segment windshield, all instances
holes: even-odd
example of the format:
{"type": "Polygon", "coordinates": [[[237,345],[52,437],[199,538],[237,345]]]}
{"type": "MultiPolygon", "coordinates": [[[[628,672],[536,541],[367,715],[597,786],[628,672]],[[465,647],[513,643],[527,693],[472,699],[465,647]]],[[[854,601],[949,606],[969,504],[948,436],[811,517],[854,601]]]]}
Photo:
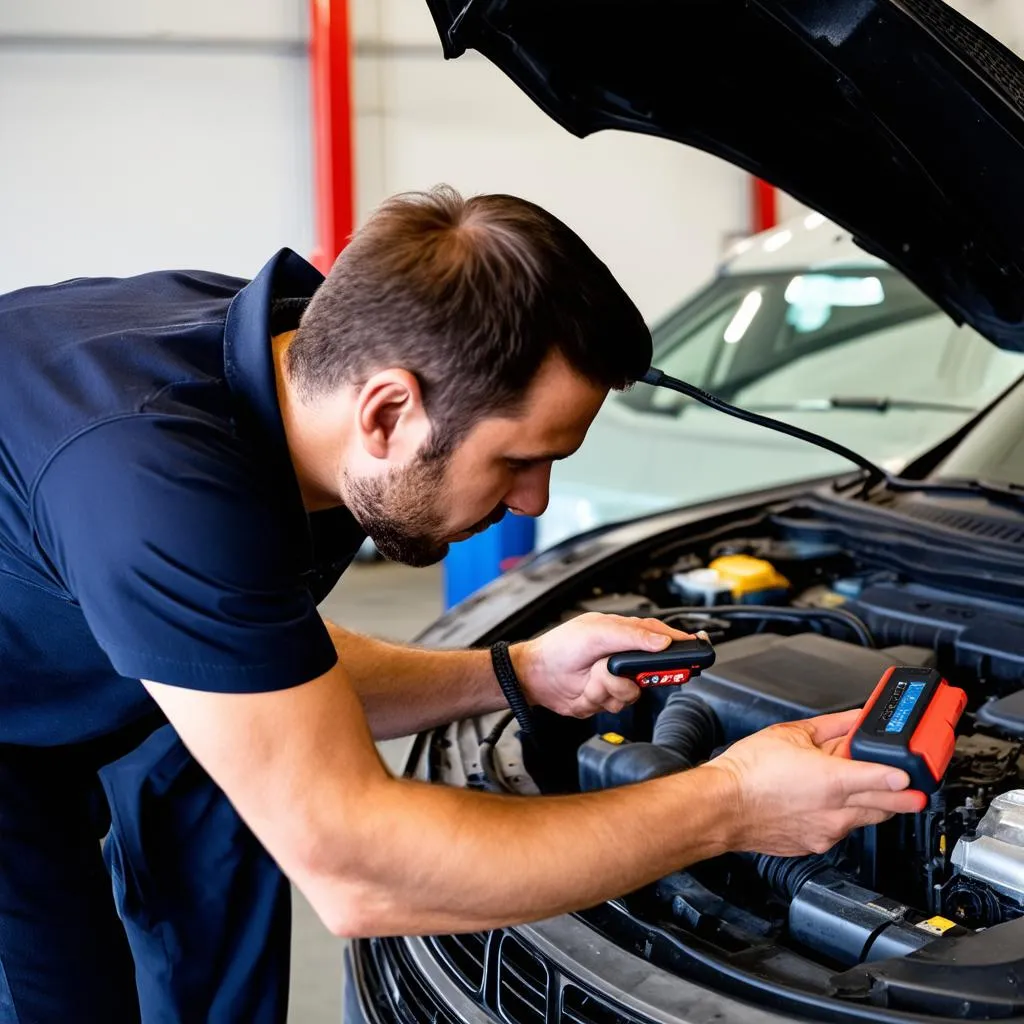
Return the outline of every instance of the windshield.
{"type": "MultiPolygon", "coordinates": [[[[968,327],[959,327],[899,273],[882,264],[827,265],[822,262],[789,271],[724,274],[654,328],[654,365],[727,401],[795,424],[846,446],[894,473],[953,433],[1024,374],[1024,354],[1002,351],[968,327]]],[[[553,471],[550,506],[539,523],[538,544],[542,547],[593,526],[666,509],[844,472],[852,467],[844,458],[765,429],[739,422],[672,391],[639,384],[627,393],[612,396],[593,424],[580,451],[553,471]]],[[[978,476],[980,468],[959,467],[958,475],[978,476]]],[[[1018,442],[1018,464],[1024,457],[1024,443],[1018,442]]]]}
{"type": "MultiPolygon", "coordinates": [[[[655,366],[737,405],[771,411],[825,411],[860,401],[895,408],[944,406],[969,413],[989,403],[1024,367],[1021,355],[1001,352],[970,328],[959,328],[901,274],[881,266],[723,277],[655,329],[655,366]]],[[[641,385],[618,400],[637,411],[673,416],[683,412],[692,400],[664,390],[641,385]]],[[[811,428],[829,435],[826,418],[811,428]]]]}
{"type": "Polygon", "coordinates": [[[930,480],[970,480],[993,484],[1024,488],[1024,391],[1024,385],[1018,387],[984,417],[937,468],[930,480]]]}

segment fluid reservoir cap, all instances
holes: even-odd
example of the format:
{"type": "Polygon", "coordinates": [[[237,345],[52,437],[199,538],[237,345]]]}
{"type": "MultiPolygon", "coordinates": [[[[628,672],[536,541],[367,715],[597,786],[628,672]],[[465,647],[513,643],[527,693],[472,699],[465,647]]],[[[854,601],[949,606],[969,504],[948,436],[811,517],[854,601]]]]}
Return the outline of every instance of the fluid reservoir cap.
{"type": "Polygon", "coordinates": [[[722,556],[712,561],[708,568],[716,572],[720,581],[728,587],[735,599],[739,600],[747,595],[769,590],[785,590],[790,588],[790,581],[776,570],[770,562],[747,555],[739,554],[722,556]]]}

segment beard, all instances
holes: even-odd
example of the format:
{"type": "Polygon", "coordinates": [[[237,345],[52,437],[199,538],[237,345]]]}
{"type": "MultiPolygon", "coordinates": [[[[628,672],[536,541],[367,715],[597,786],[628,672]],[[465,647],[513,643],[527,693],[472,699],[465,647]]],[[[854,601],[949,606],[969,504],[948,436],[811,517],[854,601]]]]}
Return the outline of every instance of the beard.
{"type": "MultiPolygon", "coordinates": [[[[421,456],[408,466],[391,470],[381,477],[357,478],[345,473],[344,480],[346,506],[383,556],[389,560],[415,567],[434,565],[446,556],[450,546],[445,530],[450,509],[445,486],[445,473],[450,459],[421,456]]],[[[484,519],[467,528],[468,532],[479,532],[502,518],[506,510],[502,504],[484,519]]]]}

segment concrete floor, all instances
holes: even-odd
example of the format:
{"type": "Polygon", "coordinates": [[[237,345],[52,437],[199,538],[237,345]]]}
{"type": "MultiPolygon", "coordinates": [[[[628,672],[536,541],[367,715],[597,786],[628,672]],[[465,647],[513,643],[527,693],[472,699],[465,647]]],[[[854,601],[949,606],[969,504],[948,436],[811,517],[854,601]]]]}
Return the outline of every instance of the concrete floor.
{"type": "MultiPolygon", "coordinates": [[[[355,564],[320,608],[325,616],[343,626],[366,634],[399,641],[410,640],[441,613],[442,605],[442,579],[440,568],[414,570],[388,563],[355,564]]],[[[344,943],[328,933],[303,897],[296,891],[294,895],[291,993],[288,1024],[338,1024],[341,1020],[341,957],[344,943]]],[[[400,769],[408,741],[394,740],[380,745],[382,756],[393,770],[400,769]]]]}

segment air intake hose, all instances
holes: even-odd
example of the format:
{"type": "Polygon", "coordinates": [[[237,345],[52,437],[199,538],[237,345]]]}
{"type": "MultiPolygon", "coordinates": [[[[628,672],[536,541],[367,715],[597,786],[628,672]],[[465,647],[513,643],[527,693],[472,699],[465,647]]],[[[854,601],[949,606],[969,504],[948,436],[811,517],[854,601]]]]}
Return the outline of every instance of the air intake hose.
{"type": "Polygon", "coordinates": [[[652,743],[631,743],[614,734],[608,733],[593,737],[578,749],[579,787],[584,791],[608,788],[634,783],[688,769],[708,759],[713,751],[722,741],[722,730],[716,715],[699,696],[680,690],[670,697],[656,724],[652,743]]]}
{"type": "Polygon", "coordinates": [[[723,742],[721,725],[714,711],[701,697],[682,688],[670,696],[654,727],[652,739],[653,744],[666,748],[681,757],[686,763],[686,767],[693,767],[709,758],[716,747],[723,742]]]}
{"type": "MultiPolygon", "coordinates": [[[[745,853],[745,857],[776,894],[789,902],[788,927],[790,938],[846,966],[865,962],[905,956],[929,944],[941,933],[928,925],[917,911],[856,884],[854,880],[836,869],[832,857],[824,854],[790,858],[745,853]]],[[[951,927],[944,932],[950,937],[967,932],[951,927]]]]}
{"type": "Polygon", "coordinates": [[[814,854],[801,857],[786,857],[758,854],[744,854],[744,859],[748,859],[758,874],[776,895],[788,901],[792,901],[806,882],[817,875],[834,868],[834,864],[828,856],[814,854]]]}

